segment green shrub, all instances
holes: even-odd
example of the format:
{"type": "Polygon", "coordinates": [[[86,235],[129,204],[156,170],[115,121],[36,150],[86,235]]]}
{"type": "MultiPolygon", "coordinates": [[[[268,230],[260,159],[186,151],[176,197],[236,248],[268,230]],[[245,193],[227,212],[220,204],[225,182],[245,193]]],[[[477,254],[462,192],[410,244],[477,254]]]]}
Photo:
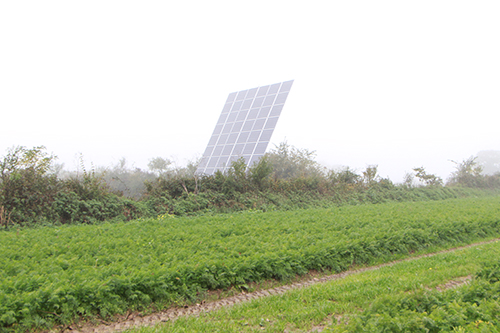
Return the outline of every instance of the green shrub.
{"type": "Polygon", "coordinates": [[[17,224],[27,224],[35,222],[41,218],[46,221],[55,217],[50,208],[55,196],[60,189],[60,185],[56,176],[50,173],[51,164],[55,157],[44,152],[45,147],[41,146],[30,149],[23,147],[18,147],[10,149],[7,155],[0,162],[0,205],[8,214],[11,222],[17,224]]]}

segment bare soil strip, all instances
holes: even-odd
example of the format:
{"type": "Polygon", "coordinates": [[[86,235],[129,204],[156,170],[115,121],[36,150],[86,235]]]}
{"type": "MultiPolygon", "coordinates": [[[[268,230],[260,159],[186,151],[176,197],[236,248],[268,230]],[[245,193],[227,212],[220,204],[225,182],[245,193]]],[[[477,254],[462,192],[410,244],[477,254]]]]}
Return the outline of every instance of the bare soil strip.
{"type": "MultiPolygon", "coordinates": [[[[431,257],[435,255],[495,242],[500,239],[493,239],[493,240],[476,243],[464,246],[403,259],[368,267],[358,268],[335,274],[311,279],[274,288],[247,293],[243,292],[237,295],[213,301],[180,308],[172,308],[159,312],[143,316],[139,314],[131,314],[124,316],[120,321],[108,323],[102,320],[100,325],[92,325],[88,323],[81,325],[76,324],[59,328],[52,332],[95,333],[120,332],[134,327],[145,326],[153,326],[157,323],[171,321],[183,316],[195,316],[221,308],[231,306],[239,303],[272,295],[278,295],[290,290],[307,287],[312,285],[329,281],[341,279],[353,274],[374,270],[401,262],[415,260],[426,257],[431,257]]],[[[472,277],[468,276],[449,282],[444,285],[435,288],[441,290],[456,287],[469,281],[472,277]]]]}

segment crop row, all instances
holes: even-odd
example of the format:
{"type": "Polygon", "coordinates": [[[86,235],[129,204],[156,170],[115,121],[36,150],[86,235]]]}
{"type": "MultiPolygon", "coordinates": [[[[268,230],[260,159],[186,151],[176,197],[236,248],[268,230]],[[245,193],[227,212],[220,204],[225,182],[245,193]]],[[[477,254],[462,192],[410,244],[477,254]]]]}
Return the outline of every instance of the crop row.
{"type": "Polygon", "coordinates": [[[204,291],[243,285],[248,282],[272,278],[286,279],[313,269],[341,271],[354,264],[367,264],[392,258],[394,254],[404,255],[430,246],[443,246],[500,235],[500,198],[460,199],[430,202],[400,203],[269,213],[251,212],[229,215],[177,218],[166,216],[157,219],[137,220],[126,223],[69,226],[5,231],[0,234],[0,328],[43,327],[58,322],[70,322],[79,317],[106,317],[132,309],[140,309],[154,304],[158,308],[181,302],[195,301],[204,291]]]}
{"type": "Polygon", "coordinates": [[[285,331],[302,332],[320,331],[325,332],[401,332],[498,332],[500,327],[500,310],[497,304],[500,284],[492,285],[499,276],[500,241],[495,241],[418,258],[396,262],[390,265],[348,275],[343,278],[302,288],[294,288],[283,294],[256,299],[250,302],[243,302],[233,307],[200,315],[196,317],[185,317],[151,327],[143,327],[131,330],[130,333],[203,332],[255,332],[263,330],[276,333],[285,331]],[[474,284],[474,288],[466,287],[474,284]]]}
{"type": "Polygon", "coordinates": [[[352,315],[349,319],[341,322],[326,329],[327,332],[452,332],[500,332],[500,304],[499,300],[500,288],[500,262],[497,258],[497,261],[484,267],[476,274],[476,278],[469,284],[456,289],[452,289],[442,292],[435,290],[419,290],[413,293],[404,293],[388,294],[378,298],[361,314],[352,315]]]}

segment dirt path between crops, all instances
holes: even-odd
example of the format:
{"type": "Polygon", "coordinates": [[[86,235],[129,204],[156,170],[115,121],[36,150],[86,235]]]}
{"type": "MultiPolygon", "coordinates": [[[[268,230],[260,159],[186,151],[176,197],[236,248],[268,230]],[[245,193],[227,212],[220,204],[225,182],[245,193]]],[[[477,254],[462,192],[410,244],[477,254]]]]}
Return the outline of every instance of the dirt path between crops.
{"type": "MultiPolygon", "coordinates": [[[[239,303],[272,295],[277,295],[282,294],[289,290],[301,288],[324,282],[341,279],[353,274],[374,270],[401,262],[414,260],[426,257],[431,257],[435,255],[495,242],[500,239],[494,239],[489,241],[481,242],[428,254],[421,255],[368,267],[354,269],[339,273],[320,277],[314,277],[294,283],[274,288],[259,290],[248,293],[243,292],[236,295],[208,302],[180,308],[172,308],[156,313],[143,316],[137,313],[131,313],[123,316],[121,320],[109,323],[102,320],[100,325],[93,325],[86,323],[82,325],[73,324],[73,325],[62,327],[55,331],[67,333],[97,333],[118,332],[135,327],[146,326],[153,326],[161,322],[172,321],[183,316],[196,316],[202,313],[213,311],[220,308],[234,305],[239,303]]],[[[443,290],[456,287],[468,282],[473,277],[467,276],[451,281],[435,288],[439,290],[443,290]]]]}

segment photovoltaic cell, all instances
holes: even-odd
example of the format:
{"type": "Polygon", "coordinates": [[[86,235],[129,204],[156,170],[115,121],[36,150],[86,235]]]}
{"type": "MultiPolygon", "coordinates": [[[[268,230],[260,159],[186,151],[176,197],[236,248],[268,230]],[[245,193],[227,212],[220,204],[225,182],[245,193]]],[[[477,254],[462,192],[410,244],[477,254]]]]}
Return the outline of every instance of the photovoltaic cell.
{"type": "Polygon", "coordinates": [[[258,90],[258,88],[251,88],[253,89],[249,89],[246,96],[247,99],[252,99],[252,101],[255,97],[258,90]]]}
{"type": "Polygon", "coordinates": [[[249,167],[264,155],[286,100],[293,84],[293,80],[283,82],[230,93],[225,103],[196,173],[207,174],[212,174],[219,170],[225,172],[232,163],[242,156],[249,167]]]}
{"type": "Polygon", "coordinates": [[[283,82],[280,89],[280,92],[289,91],[290,91],[293,83],[293,80],[285,82],[283,82]]]}
{"type": "Polygon", "coordinates": [[[232,92],[234,93],[230,93],[226,102],[226,103],[233,102],[235,99],[238,93],[239,92],[232,92]]]}
{"type": "Polygon", "coordinates": [[[242,107],[241,109],[244,110],[248,110],[252,104],[253,100],[252,99],[248,99],[243,102],[242,107]]]}
{"type": "Polygon", "coordinates": [[[283,107],[283,105],[277,105],[273,106],[273,107],[271,111],[270,116],[279,116],[281,113],[281,111],[283,107]]]}

